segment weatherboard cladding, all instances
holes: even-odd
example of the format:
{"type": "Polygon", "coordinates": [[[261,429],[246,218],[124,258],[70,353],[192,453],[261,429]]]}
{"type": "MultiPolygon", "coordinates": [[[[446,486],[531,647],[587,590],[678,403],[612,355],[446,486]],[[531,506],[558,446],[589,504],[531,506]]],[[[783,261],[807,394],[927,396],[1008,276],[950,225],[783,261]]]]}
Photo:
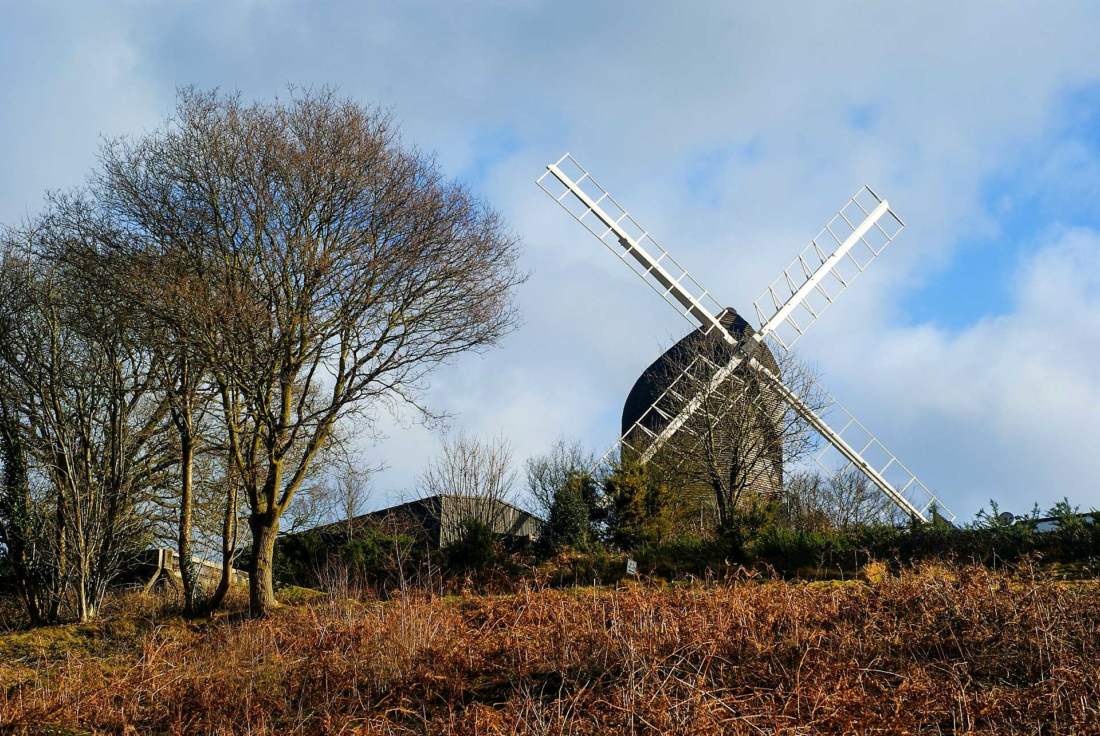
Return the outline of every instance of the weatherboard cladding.
{"type": "MultiPolygon", "coordinates": [[[[642,417],[648,429],[658,434],[666,424],[656,413],[645,414],[684,365],[690,362],[693,356],[703,350],[712,358],[726,360],[733,358],[733,348],[715,330],[708,334],[701,329],[696,329],[687,334],[660,356],[641,373],[628,394],[622,412],[622,432],[624,436],[642,417]]],[[[782,488],[782,457],[775,461],[775,472],[761,475],[753,484],[750,490],[763,494],[777,494],[782,488]]],[[[725,308],[718,319],[731,335],[740,340],[753,328],[732,308],[725,308]]],[[[766,367],[778,373],[779,367],[772,353],[765,346],[756,356],[766,367]]],[[[685,494],[709,502],[713,493],[707,486],[684,488],[685,494]]]]}

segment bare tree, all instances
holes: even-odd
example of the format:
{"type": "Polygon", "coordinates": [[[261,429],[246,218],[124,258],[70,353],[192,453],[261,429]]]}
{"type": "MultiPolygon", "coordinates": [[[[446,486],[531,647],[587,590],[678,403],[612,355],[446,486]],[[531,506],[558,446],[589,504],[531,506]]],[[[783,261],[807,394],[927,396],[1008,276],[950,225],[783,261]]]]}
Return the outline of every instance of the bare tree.
{"type": "Polygon", "coordinates": [[[197,592],[194,568],[195,463],[208,438],[217,395],[204,354],[189,338],[190,330],[182,327],[189,319],[185,299],[179,298],[189,290],[189,265],[176,245],[178,240],[196,236],[186,230],[190,223],[173,222],[174,236],[152,234],[132,227],[104,204],[102,188],[93,181],[92,191],[50,195],[51,206],[43,219],[56,231],[69,235],[42,243],[51,260],[63,265],[84,290],[110,294],[116,309],[133,315],[133,328],[140,342],[156,358],[150,367],[157,391],[167,405],[174,441],[178,479],[176,491],[168,500],[176,516],[174,536],[177,548],[185,611],[194,612],[197,592]]]}
{"type": "MultiPolygon", "coordinates": [[[[95,618],[108,585],[149,534],[143,514],[152,498],[152,490],[163,484],[168,467],[164,438],[167,404],[156,395],[153,369],[156,359],[139,341],[129,314],[109,299],[111,295],[80,288],[82,283],[61,269],[27,255],[19,265],[8,263],[23,295],[0,348],[0,360],[11,400],[9,416],[23,417],[17,428],[28,460],[43,479],[53,511],[51,549],[57,577],[72,596],[73,605],[81,621],[95,618]]],[[[26,254],[47,249],[53,242],[78,236],[43,220],[23,234],[26,254]]]]}
{"type": "Polygon", "coordinates": [[[808,532],[828,530],[834,527],[832,520],[825,511],[826,478],[816,471],[800,470],[787,475],[784,480],[782,503],[784,519],[795,529],[808,532]]]}
{"type": "Polygon", "coordinates": [[[202,458],[210,469],[201,475],[198,495],[204,513],[200,514],[200,536],[217,542],[217,557],[222,562],[218,583],[205,602],[206,610],[213,610],[220,606],[231,588],[234,578],[234,568],[242,549],[239,531],[241,520],[246,517],[247,510],[241,497],[238,474],[224,441],[207,444],[208,451],[202,458]]]}
{"type": "Polygon", "coordinates": [[[340,520],[345,522],[347,541],[351,541],[354,534],[353,520],[364,513],[371,494],[371,477],[377,469],[354,463],[350,459],[338,468],[331,479],[332,493],[340,520]]]}
{"type": "Polygon", "coordinates": [[[104,146],[102,171],[91,183],[101,250],[126,253],[124,268],[144,269],[143,261],[170,257],[175,265],[158,304],[180,338],[201,357],[218,392],[234,475],[248,502],[251,534],[250,599],[252,612],[260,616],[277,604],[272,587],[272,552],[281,519],[341,420],[353,414],[369,423],[372,409],[401,400],[427,412],[416,399],[430,370],[456,355],[493,346],[516,322],[510,294],[524,276],[516,269],[517,245],[496,214],[475,200],[461,185],[445,181],[432,159],[402,146],[390,117],[322,92],[298,94],[288,103],[245,105],[236,97],[186,91],[181,92],[175,118],[166,129],[135,141],[117,140],[104,146]]]}
{"type": "MultiPolygon", "coordinates": [[[[29,441],[31,431],[18,377],[8,362],[0,357],[0,552],[6,559],[32,625],[56,622],[62,600],[63,586],[58,560],[54,557],[56,532],[51,529],[55,514],[51,512],[51,495],[36,487],[29,441]]],[[[11,345],[28,303],[28,263],[15,252],[7,242],[0,245],[0,301],[5,307],[0,313],[0,345],[11,345]]],[[[0,349],[0,356],[8,352],[0,349]]]]}
{"type": "Polygon", "coordinates": [[[209,389],[201,356],[192,351],[186,341],[178,340],[172,333],[149,330],[155,337],[163,357],[158,364],[160,384],[169,406],[169,413],[178,444],[179,476],[179,521],[177,531],[177,548],[184,599],[185,612],[194,612],[197,592],[193,563],[193,531],[195,457],[202,446],[203,434],[201,427],[205,417],[212,408],[213,394],[209,389]]]}
{"type": "Polygon", "coordinates": [[[448,499],[449,503],[440,505],[441,539],[454,538],[468,523],[475,522],[495,532],[500,532],[516,513],[513,504],[516,478],[510,444],[503,437],[486,440],[480,440],[464,434],[443,439],[441,452],[427,467],[419,479],[419,493],[422,498],[441,496],[448,499]]]}
{"type": "Polygon", "coordinates": [[[787,482],[784,491],[784,505],[788,516],[792,521],[808,526],[824,526],[841,529],[876,523],[896,524],[903,521],[904,517],[894,504],[858,470],[852,467],[847,467],[827,477],[814,472],[801,472],[794,475],[787,482]]]}
{"type": "Polygon", "coordinates": [[[571,477],[587,475],[592,472],[596,464],[596,460],[593,455],[585,450],[579,442],[569,442],[564,439],[558,439],[547,454],[528,458],[525,464],[527,487],[536,513],[544,518],[548,518],[557,493],[564,487],[571,477]]]}
{"type": "MultiPolygon", "coordinates": [[[[668,479],[684,493],[703,488],[713,501],[718,525],[724,527],[733,522],[749,494],[778,494],[782,488],[784,464],[794,464],[816,447],[812,426],[789,405],[783,402],[773,387],[772,379],[744,363],[721,385],[710,385],[712,375],[732,357],[732,348],[714,333],[682,342],[666,353],[660,372],[661,384],[674,386],[675,391],[665,395],[663,410],[672,417],[695,395],[700,404],[687,421],[653,458],[668,479]]],[[[810,407],[818,410],[822,403],[813,374],[788,352],[775,357],[763,345],[756,350],[755,357],[772,375],[779,378],[810,407]]]]}
{"type": "Polygon", "coordinates": [[[195,461],[203,449],[216,397],[203,353],[187,340],[188,332],[179,328],[186,315],[180,313],[177,291],[187,285],[187,265],[168,239],[152,241],[121,223],[89,193],[51,194],[51,206],[42,220],[69,237],[54,238],[42,245],[51,259],[63,265],[84,290],[111,294],[115,309],[133,315],[132,324],[138,340],[152,354],[151,373],[157,392],[166,403],[174,440],[178,478],[176,490],[169,500],[176,515],[175,538],[185,610],[194,613],[197,593],[194,566],[195,461]]]}

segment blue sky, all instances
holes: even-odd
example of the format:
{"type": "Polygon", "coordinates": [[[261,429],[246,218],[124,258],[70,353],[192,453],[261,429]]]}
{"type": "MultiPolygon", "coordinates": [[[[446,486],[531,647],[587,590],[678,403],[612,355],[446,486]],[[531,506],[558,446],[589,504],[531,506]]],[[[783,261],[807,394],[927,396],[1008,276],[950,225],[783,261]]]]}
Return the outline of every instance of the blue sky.
{"type": "MultiPolygon", "coordinates": [[[[888,198],[908,228],[798,346],[829,388],[965,517],[992,497],[1016,511],[1068,497],[1083,507],[1100,506],[1100,246],[1100,59],[1094,51],[1100,8],[1084,3],[763,4],[693,3],[671,11],[668,5],[518,1],[489,3],[216,2],[4,3],[0,40],[0,222],[14,223],[40,205],[43,191],[77,185],[92,166],[101,135],[141,134],[162,124],[179,85],[215,86],[263,100],[286,94],[287,85],[332,85],[354,100],[392,108],[409,142],[436,153],[442,166],[503,212],[525,244],[524,262],[534,275],[518,295],[525,322],[498,350],[459,361],[436,374],[426,398],[454,415],[452,428],[511,437],[518,461],[567,436],[600,451],[614,440],[622,399],[637,373],[687,326],[533,186],[544,165],[570,150],[712,291],[743,311],[850,194],[866,183],[888,198]]],[[[376,481],[375,505],[408,492],[439,439],[407,418],[381,414],[382,442],[361,444],[363,460],[390,466],[376,481]]]]}
{"type": "Polygon", "coordinates": [[[1005,151],[1005,160],[986,177],[979,190],[981,208],[995,219],[996,230],[958,238],[949,259],[925,284],[906,295],[906,315],[915,323],[927,321],[962,330],[980,318],[1011,311],[1013,278],[1043,232],[1054,223],[1067,223],[1094,228],[1100,226],[1100,184],[1094,162],[1100,161],[1100,86],[1086,85],[1064,91],[1054,103],[1056,120],[1047,136],[1025,141],[1005,151]],[[1055,164],[1067,178],[1056,182],[1036,176],[1037,170],[1047,169],[1055,164]],[[1070,157],[1056,163],[1057,157],[1070,157]]]}

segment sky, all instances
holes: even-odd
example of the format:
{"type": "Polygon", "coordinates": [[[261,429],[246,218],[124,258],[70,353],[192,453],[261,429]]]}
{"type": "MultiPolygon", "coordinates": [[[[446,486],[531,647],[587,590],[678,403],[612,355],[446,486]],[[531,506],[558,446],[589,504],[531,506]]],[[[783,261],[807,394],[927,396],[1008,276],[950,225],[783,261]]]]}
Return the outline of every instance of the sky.
{"type": "MultiPolygon", "coordinates": [[[[461,359],[435,373],[425,398],[432,409],[451,413],[450,430],[510,439],[517,464],[566,437],[601,453],[616,439],[623,398],[640,371],[690,327],[533,184],[548,163],[569,151],[720,301],[748,314],[755,299],[849,196],[865,183],[887,198],[908,228],[796,346],[824,384],[965,520],[992,499],[1018,514],[1066,498],[1083,509],[1100,506],[1100,55],[1095,52],[1100,6],[1084,3],[694,3],[502,2],[467,3],[273,2],[0,2],[0,222],[14,224],[41,207],[43,192],[77,186],[92,168],[103,136],[140,135],[163,125],[181,85],[237,91],[249,99],[286,98],[289,87],[333,86],[345,97],[392,110],[408,143],[436,155],[441,167],[502,213],[523,243],[523,265],[532,276],[516,295],[524,323],[495,350],[461,359]]],[[[403,416],[380,415],[381,439],[358,443],[362,462],[388,466],[374,480],[373,507],[406,495],[439,445],[439,433],[403,416]]]]}

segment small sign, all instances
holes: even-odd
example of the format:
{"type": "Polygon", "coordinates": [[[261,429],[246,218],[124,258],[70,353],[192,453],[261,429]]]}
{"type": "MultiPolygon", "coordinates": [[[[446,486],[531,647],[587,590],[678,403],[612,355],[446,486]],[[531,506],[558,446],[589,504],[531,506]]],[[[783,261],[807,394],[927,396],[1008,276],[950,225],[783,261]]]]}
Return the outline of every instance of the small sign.
{"type": "Polygon", "coordinates": [[[626,572],[628,575],[635,576],[637,575],[637,562],[632,559],[627,559],[626,564],[626,572]]]}

